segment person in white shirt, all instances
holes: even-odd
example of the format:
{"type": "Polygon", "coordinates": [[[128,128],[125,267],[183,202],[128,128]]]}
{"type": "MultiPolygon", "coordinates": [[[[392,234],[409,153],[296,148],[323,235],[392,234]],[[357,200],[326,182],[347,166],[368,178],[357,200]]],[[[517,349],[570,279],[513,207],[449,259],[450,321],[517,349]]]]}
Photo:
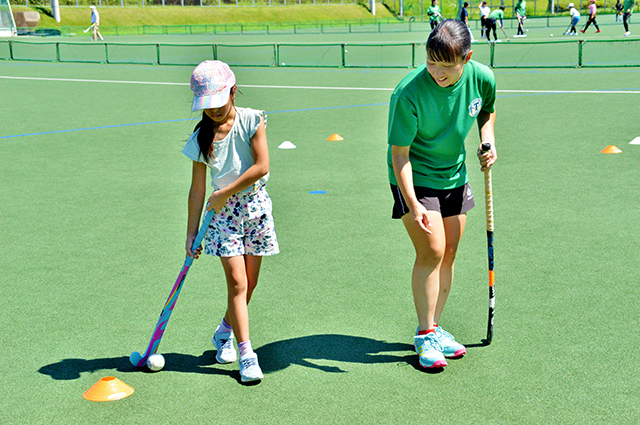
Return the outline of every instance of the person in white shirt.
{"type": "Polygon", "coordinates": [[[577,32],[576,27],[576,26],[580,19],[580,13],[575,7],[573,3],[569,3],[568,8],[570,12],[571,19],[570,28],[565,34],[571,35],[575,36],[577,32]]]}
{"type": "Polygon", "coordinates": [[[480,12],[481,28],[481,38],[485,38],[487,32],[486,21],[491,11],[489,7],[488,6],[486,1],[482,1],[482,2],[479,7],[480,12]]]}
{"type": "Polygon", "coordinates": [[[90,8],[92,13],[91,16],[91,24],[93,28],[92,36],[92,40],[95,41],[99,38],[100,40],[104,40],[102,36],[99,31],[99,27],[100,21],[99,13],[94,5],[91,5],[90,8]]]}

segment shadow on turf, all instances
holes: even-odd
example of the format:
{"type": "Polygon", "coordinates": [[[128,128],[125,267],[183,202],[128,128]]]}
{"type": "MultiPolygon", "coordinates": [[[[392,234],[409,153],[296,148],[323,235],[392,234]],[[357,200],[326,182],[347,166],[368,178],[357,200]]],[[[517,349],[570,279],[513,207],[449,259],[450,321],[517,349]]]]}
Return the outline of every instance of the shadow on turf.
{"type": "MultiPolygon", "coordinates": [[[[256,349],[263,372],[268,374],[282,370],[293,365],[308,367],[329,373],[344,373],[349,372],[335,365],[316,364],[328,361],[348,364],[352,363],[369,364],[397,363],[410,365],[417,370],[429,373],[440,373],[442,369],[425,369],[420,366],[412,344],[393,343],[362,337],[331,334],[320,334],[273,342],[256,349]]],[[[134,368],[126,356],[88,360],[82,359],[67,359],[40,368],[39,372],[57,380],[69,380],[78,379],[82,373],[113,369],[119,372],[150,372],[145,368],[134,368]]],[[[240,381],[239,372],[234,368],[230,370],[220,368],[215,359],[215,350],[209,350],[198,356],[175,353],[163,353],[166,362],[163,370],[177,372],[225,375],[240,381]]],[[[481,343],[465,345],[469,348],[488,346],[484,339],[481,343]]]]}
{"type": "Polygon", "coordinates": [[[303,366],[331,373],[345,373],[346,371],[337,366],[330,366],[314,363],[314,361],[331,361],[345,363],[373,364],[378,363],[407,363],[413,365],[418,363],[411,344],[390,343],[362,337],[332,334],[320,334],[278,341],[259,347],[256,351],[259,357],[261,367],[265,373],[277,372],[293,365],[303,366]],[[403,352],[405,353],[391,354],[395,352],[403,352]]]}
{"type": "MultiPolygon", "coordinates": [[[[39,369],[40,374],[47,375],[56,380],[71,380],[80,378],[81,373],[86,372],[93,372],[112,369],[119,372],[135,372],[152,373],[146,367],[142,368],[137,368],[130,364],[129,357],[123,356],[121,357],[103,358],[90,360],[80,359],[66,359],[59,362],[44,366],[39,369]]],[[[197,373],[228,376],[240,381],[240,376],[237,370],[228,370],[209,367],[216,364],[214,351],[206,351],[200,356],[172,353],[163,353],[165,360],[165,364],[164,371],[168,371],[192,373],[197,373]]]]}
{"type": "Polygon", "coordinates": [[[273,342],[257,349],[262,369],[266,373],[273,373],[284,369],[292,365],[297,365],[311,368],[330,373],[348,373],[338,366],[330,366],[314,363],[330,361],[342,363],[379,364],[388,363],[406,364],[420,371],[428,373],[440,373],[443,368],[427,369],[420,366],[418,358],[415,353],[413,345],[402,343],[391,343],[363,337],[331,334],[321,334],[273,342]]]}

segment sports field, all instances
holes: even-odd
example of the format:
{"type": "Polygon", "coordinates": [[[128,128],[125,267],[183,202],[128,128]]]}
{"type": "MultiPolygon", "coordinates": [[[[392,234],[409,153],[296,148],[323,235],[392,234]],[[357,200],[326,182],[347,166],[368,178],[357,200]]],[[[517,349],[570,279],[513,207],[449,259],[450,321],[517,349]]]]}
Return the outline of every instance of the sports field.
{"type": "MultiPolygon", "coordinates": [[[[216,365],[210,337],[226,306],[224,274],[217,258],[200,258],[191,269],[159,350],[168,362],[163,371],[153,374],[130,366],[129,353],[145,349],[161,309],[184,261],[187,197],[192,165],[180,152],[199,117],[190,112],[189,67],[52,63],[1,61],[0,66],[0,191],[2,303],[0,423],[61,424],[80,423],[379,424],[401,423],[512,424],[636,424],[640,415],[638,276],[640,181],[640,146],[629,143],[640,134],[637,113],[640,93],[636,69],[495,70],[498,87],[496,136],[499,159],[493,170],[497,301],[493,344],[485,346],[488,286],[482,174],[472,155],[467,162],[478,206],[471,211],[458,256],[454,287],[441,322],[469,351],[438,374],[422,371],[412,345],[416,322],[409,282],[414,252],[401,223],[390,219],[392,202],[386,175],[386,130],[389,95],[408,69],[234,68],[241,93],[237,104],[267,110],[271,166],[269,185],[281,254],[264,260],[261,279],[250,307],[252,342],[266,376],[258,386],[240,385],[237,365],[216,365]],[[136,390],[129,398],[105,403],[88,402],[81,395],[102,377],[115,376],[136,390]],[[614,155],[599,153],[610,144],[623,151],[614,155]],[[278,149],[283,141],[291,141],[297,149],[278,149]],[[334,132],[345,138],[339,142],[326,140],[334,132]]],[[[468,151],[475,152],[479,138],[474,128],[467,141],[468,151]]]]}

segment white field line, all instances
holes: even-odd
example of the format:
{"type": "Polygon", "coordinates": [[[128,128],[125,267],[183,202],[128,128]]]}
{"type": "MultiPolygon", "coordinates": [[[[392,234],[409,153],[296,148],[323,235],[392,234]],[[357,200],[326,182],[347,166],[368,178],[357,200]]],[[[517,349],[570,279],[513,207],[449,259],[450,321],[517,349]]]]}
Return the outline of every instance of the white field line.
{"type": "MultiPolygon", "coordinates": [[[[28,77],[6,76],[0,76],[0,79],[31,80],[46,81],[75,82],[104,83],[127,84],[154,85],[183,86],[189,86],[189,83],[161,82],[137,81],[107,80],[81,79],[50,78],[48,77],[28,77]]],[[[639,90],[497,90],[498,93],[549,94],[640,94],[639,90]]],[[[280,89],[296,89],[319,90],[340,90],[363,91],[393,91],[393,88],[352,87],[294,86],[266,85],[239,85],[240,87],[251,88],[280,89]]]]}

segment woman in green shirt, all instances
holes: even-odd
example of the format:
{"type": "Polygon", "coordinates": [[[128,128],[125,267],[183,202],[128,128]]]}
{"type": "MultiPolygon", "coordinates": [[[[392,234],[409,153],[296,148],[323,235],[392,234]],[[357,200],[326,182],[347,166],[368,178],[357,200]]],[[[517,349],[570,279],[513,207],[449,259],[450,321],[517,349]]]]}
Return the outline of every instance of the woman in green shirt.
{"type": "Polygon", "coordinates": [[[518,21],[518,28],[516,37],[526,37],[524,29],[524,22],[526,19],[526,0],[518,0],[515,6],[515,11],[516,17],[518,21]]]}
{"type": "Polygon", "coordinates": [[[427,10],[427,15],[429,16],[429,20],[431,28],[432,31],[443,18],[441,14],[441,10],[439,6],[437,5],[438,1],[436,0],[432,0],[432,4],[427,10]]]}
{"type": "Polygon", "coordinates": [[[388,172],[394,200],[393,218],[401,218],[415,249],[416,255],[412,276],[412,291],[418,318],[418,328],[413,342],[423,368],[434,368],[446,366],[445,357],[461,357],[467,350],[438,324],[451,287],[456,251],[466,223],[466,214],[474,205],[465,165],[466,152],[464,142],[474,122],[478,123],[481,142],[491,144],[491,150],[479,156],[482,170],[492,166],[496,159],[494,128],[495,79],[490,68],[471,60],[471,37],[465,25],[457,20],[445,20],[434,29],[427,41],[427,63],[409,74],[399,83],[391,97],[388,128],[388,172]]]}

